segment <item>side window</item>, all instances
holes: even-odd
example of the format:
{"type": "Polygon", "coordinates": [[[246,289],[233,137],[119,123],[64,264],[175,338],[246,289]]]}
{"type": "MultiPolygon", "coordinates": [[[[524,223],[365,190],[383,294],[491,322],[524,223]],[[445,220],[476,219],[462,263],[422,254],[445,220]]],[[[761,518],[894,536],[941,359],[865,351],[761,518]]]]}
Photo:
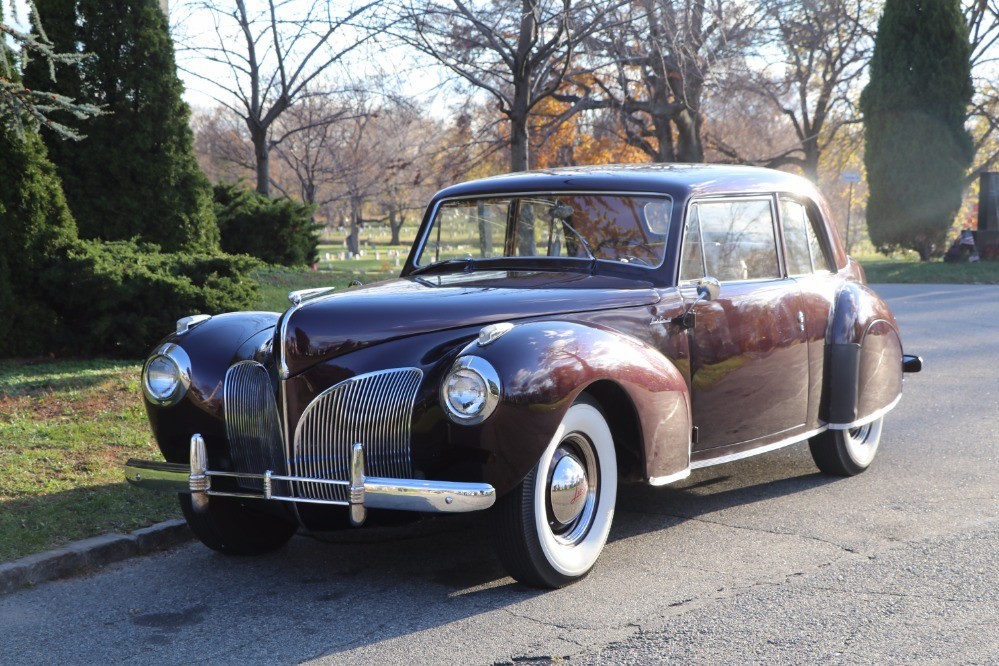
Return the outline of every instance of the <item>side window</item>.
{"type": "Polygon", "coordinates": [[[685,229],[681,259],[680,280],[696,280],[705,276],[700,229],[698,218],[698,205],[690,208],[685,229]]]}
{"type": "Polygon", "coordinates": [[[788,273],[792,275],[808,274],[814,271],[827,271],[834,272],[834,267],[820,240],[819,232],[816,228],[816,220],[809,216],[805,206],[795,201],[781,200],[781,210],[787,254],[788,273]]]}
{"type": "Polygon", "coordinates": [[[816,228],[816,220],[810,218],[806,228],[813,265],[815,271],[824,271],[835,272],[835,267],[827,252],[824,247],[816,228]]]}
{"type": "Polygon", "coordinates": [[[780,203],[786,249],[787,266],[789,275],[802,275],[812,273],[812,267],[809,237],[808,231],[809,223],[805,208],[799,203],[793,201],[783,200],[780,203]]]}
{"type": "Polygon", "coordinates": [[[691,217],[695,214],[700,233],[701,248],[706,274],[722,281],[775,278],[780,277],[777,249],[770,200],[748,199],[740,200],[696,203],[691,207],[691,217]]]}

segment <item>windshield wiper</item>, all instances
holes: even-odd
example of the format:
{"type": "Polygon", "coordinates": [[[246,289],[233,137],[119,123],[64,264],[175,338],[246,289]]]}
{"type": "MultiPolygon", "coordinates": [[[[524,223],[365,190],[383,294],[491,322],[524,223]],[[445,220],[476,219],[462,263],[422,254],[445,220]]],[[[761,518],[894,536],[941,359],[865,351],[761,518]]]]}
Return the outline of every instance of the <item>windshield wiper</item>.
{"type": "Polygon", "coordinates": [[[565,219],[560,217],[553,218],[562,223],[563,228],[568,230],[579,240],[587,254],[587,256],[590,261],[589,270],[591,274],[595,272],[597,264],[597,260],[585,238],[565,219]]]}
{"type": "Polygon", "coordinates": [[[557,218],[562,224],[564,229],[568,229],[581,243],[587,254],[587,258],[594,262],[596,260],[586,239],[566,220],[561,218],[557,218]]]}
{"type": "Polygon", "coordinates": [[[418,267],[411,271],[409,275],[418,275],[445,266],[455,264],[464,264],[463,270],[468,273],[475,269],[475,260],[470,256],[462,258],[452,258],[435,261],[423,266],[418,267]]]}

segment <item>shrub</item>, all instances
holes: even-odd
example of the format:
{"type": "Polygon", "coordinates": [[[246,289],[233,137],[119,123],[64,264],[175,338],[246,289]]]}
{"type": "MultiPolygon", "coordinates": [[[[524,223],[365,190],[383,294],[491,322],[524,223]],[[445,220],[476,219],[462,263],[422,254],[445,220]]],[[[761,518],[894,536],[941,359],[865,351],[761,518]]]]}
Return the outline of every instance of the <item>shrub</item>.
{"type": "Polygon", "coordinates": [[[219,184],[214,187],[215,211],[221,235],[221,245],[224,252],[235,254],[248,254],[269,263],[291,266],[315,263],[319,238],[319,226],[312,221],[314,207],[285,198],[271,199],[259,193],[231,184],[219,184]]]}
{"type": "Polygon", "coordinates": [[[67,207],[55,169],[46,157],[45,149],[39,136],[29,128],[19,137],[16,130],[0,123],[0,314],[0,356],[35,355],[47,351],[46,344],[57,324],[57,314],[53,303],[39,294],[39,279],[57,266],[66,249],[76,239],[76,227],[67,207]]]}
{"type": "Polygon", "coordinates": [[[246,275],[260,263],[248,256],[200,255],[159,252],[158,246],[130,241],[103,242],[82,239],[69,247],[65,260],[45,279],[60,315],[61,351],[75,355],[89,354],[137,357],[146,354],[157,341],[172,330],[176,319],[194,313],[214,314],[253,307],[258,299],[258,284],[246,275]]]}

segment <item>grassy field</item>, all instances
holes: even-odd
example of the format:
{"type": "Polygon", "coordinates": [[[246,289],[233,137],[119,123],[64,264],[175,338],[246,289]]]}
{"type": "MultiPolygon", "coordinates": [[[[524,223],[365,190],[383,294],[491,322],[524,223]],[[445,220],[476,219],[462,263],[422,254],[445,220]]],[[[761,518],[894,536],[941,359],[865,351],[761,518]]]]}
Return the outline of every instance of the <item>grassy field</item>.
{"type": "Polygon", "coordinates": [[[938,283],[961,284],[999,284],[999,261],[983,261],[975,263],[948,264],[938,260],[927,262],[921,262],[916,259],[896,259],[879,256],[871,256],[858,259],[864,268],[868,282],[873,283],[938,283]]]}
{"type": "MultiPolygon", "coordinates": [[[[174,497],[144,492],[127,486],[122,479],[122,465],[128,457],[160,459],[145,418],[139,384],[140,361],[86,360],[0,361],[0,562],[105,532],[126,531],[180,515],[174,497]]],[[[324,286],[343,288],[354,278],[367,283],[398,274],[392,250],[399,250],[403,262],[407,248],[388,246],[386,238],[372,238],[364,257],[339,261],[342,244],[332,240],[321,246],[319,269],[266,268],[255,275],[262,287],[260,310],[283,311],[287,306],[287,294],[290,290],[324,286]],[[337,258],[325,263],[325,253],[337,258]]],[[[901,259],[888,259],[876,255],[860,257],[870,282],[953,283],[999,283],[999,261],[957,265],[901,259]]]]}
{"type": "Polygon", "coordinates": [[[123,481],[122,466],[128,457],[162,459],[150,436],[139,389],[139,363],[90,359],[86,361],[0,362],[0,562],[105,532],[130,530],[180,515],[175,497],[135,491],[123,481]]]}

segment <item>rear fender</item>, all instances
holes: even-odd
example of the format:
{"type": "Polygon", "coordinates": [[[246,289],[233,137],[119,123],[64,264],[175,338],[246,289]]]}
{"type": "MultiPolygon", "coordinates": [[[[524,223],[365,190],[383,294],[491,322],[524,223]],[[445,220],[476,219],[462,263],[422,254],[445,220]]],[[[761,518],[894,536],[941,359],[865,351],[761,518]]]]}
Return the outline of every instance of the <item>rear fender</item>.
{"type": "Polygon", "coordinates": [[[637,419],[639,427],[630,429],[641,441],[616,443],[618,447],[632,447],[638,454],[644,478],[661,478],[681,473],[688,468],[691,425],[690,401],[686,381],[671,361],[650,346],[608,328],[576,322],[548,321],[521,324],[485,347],[473,341],[462,350],[460,356],[472,355],[484,358],[497,370],[503,389],[495,413],[479,426],[452,426],[452,434],[465,429],[478,440],[475,444],[488,452],[483,480],[493,485],[501,495],[516,486],[534,466],[550,442],[567,410],[586,388],[611,381],[624,392],[634,409],[626,413],[605,412],[613,430],[617,419],[637,419]]]}
{"type": "Polygon", "coordinates": [[[876,418],[894,406],[901,394],[902,376],[902,347],[896,320],[888,307],[880,297],[865,285],[848,281],[838,293],[826,337],[825,378],[821,417],[831,428],[840,429],[856,426],[876,418]]]}

